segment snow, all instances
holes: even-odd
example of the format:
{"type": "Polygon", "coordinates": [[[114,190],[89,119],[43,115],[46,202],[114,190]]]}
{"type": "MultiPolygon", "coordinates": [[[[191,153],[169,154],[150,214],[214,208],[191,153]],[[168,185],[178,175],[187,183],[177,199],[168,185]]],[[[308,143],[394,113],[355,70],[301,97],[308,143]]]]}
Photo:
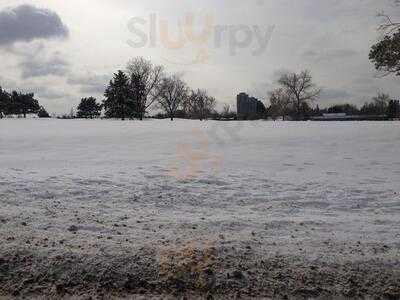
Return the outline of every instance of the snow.
{"type": "Polygon", "coordinates": [[[31,249],[42,248],[38,241],[46,237],[50,242],[46,247],[59,251],[59,241],[63,240],[67,250],[84,253],[121,251],[130,247],[148,246],[161,249],[194,243],[200,247],[207,245],[231,245],[244,248],[249,245],[261,255],[268,256],[279,254],[301,257],[305,260],[317,260],[339,262],[378,259],[388,262],[399,261],[400,237],[400,122],[390,122],[226,122],[177,120],[173,122],[165,120],[131,121],[101,120],[30,120],[2,119],[0,124],[0,238],[4,240],[12,236],[0,248],[26,247],[27,241],[32,241],[31,249]],[[75,235],[67,230],[72,224],[79,228],[75,235]]]}

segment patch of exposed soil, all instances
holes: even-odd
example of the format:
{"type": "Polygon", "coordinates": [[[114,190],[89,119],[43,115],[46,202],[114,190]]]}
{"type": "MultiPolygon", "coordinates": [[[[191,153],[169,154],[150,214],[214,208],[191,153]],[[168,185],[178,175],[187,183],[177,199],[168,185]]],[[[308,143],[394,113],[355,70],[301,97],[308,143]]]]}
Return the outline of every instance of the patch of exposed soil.
{"type": "Polygon", "coordinates": [[[61,254],[39,253],[26,250],[20,251],[2,252],[0,256],[0,295],[19,298],[41,296],[56,298],[66,297],[97,298],[123,297],[165,299],[186,297],[186,299],[205,298],[209,299],[256,298],[291,299],[342,299],[346,298],[363,299],[368,296],[372,299],[400,299],[400,272],[397,264],[385,265],[376,261],[367,261],[356,264],[344,264],[308,263],[300,259],[280,256],[264,259],[249,249],[245,251],[222,247],[218,248],[210,247],[199,248],[190,244],[178,249],[166,249],[162,251],[144,247],[129,255],[114,254],[84,255],[71,252],[61,254]]]}

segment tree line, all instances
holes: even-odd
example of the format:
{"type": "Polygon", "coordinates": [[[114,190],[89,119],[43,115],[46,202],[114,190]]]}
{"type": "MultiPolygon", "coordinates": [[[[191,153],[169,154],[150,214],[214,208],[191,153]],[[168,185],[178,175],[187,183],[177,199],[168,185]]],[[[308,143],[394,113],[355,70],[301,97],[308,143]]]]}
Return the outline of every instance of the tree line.
{"type": "Polygon", "coordinates": [[[321,115],[326,113],[331,114],[338,114],[342,113],[348,115],[376,116],[381,117],[385,117],[391,119],[399,118],[400,114],[400,109],[399,102],[391,99],[390,95],[383,93],[379,93],[378,95],[372,98],[372,101],[366,103],[362,106],[360,108],[355,105],[351,104],[345,104],[333,105],[329,107],[324,109],[319,109],[317,106],[316,113],[317,115],[321,115]]]}
{"type": "MultiPolygon", "coordinates": [[[[216,100],[203,90],[191,90],[179,75],[167,75],[162,66],[153,65],[150,61],[140,58],[136,58],[128,63],[127,72],[120,71],[114,75],[105,93],[105,99],[101,105],[97,104],[95,99],[90,99],[90,106],[87,99],[83,99],[78,111],[78,116],[93,117],[100,115],[101,108],[105,109],[105,116],[111,118],[143,118],[148,108],[153,105],[164,112],[156,115],[161,118],[170,117],[172,121],[174,117],[206,119],[210,117],[214,119],[237,119],[236,113],[232,112],[229,105],[225,105],[221,114],[215,111],[216,100]]],[[[268,93],[268,102],[264,114],[257,116],[261,118],[306,120],[314,116],[320,116],[326,113],[344,113],[348,115],[383,116],[390,118],[400,118],[399,102],[391,99],[388,94],[380,93],[369,102],[367,102],[360,108],[352,104],[339,104],[321,109],[314,102],[320,98],[321,90],[314,83],[310,72],[306,70],[299,73],[289,72],[282,74],[277,82],[277,87],[268,93]]],[[[400,22],[394,22],[390,16],[382,14],[385,20],[379,29],[384,33],[383,38],[371,47],[369,58],[377,70],[384,76],[392,74],[400,77],[400,22]]]]}
{"type": "MultiPolygon", "coordinates": [[[[163,66],[154,64],[150,61],[140,57],[130,60],[125,70],[116,72],[106,88],[103,101],[99,104],[94,97],[82,98],[77,110],[77,118],[96,118],[102,115],[103,110],[106,118],[132,119],[137,118],[142,120],[151,107],[162,111],[156,116],[162,118],[168,117],[172,120],[177,117],[181,118],[204,119],[210,118],[217,119],[236,119],[236,114],[231,110],[229,105],[224,106],[222,113],[215,111],[216,100],[204,90],[198,89],[191,89],[179,74],[170,74],[166,72],[163,66]]],[[[304,120],[314,116],[319,116],[325,113],[345,113],[349,115],[363,115],[386,116],[390,118],[398,118],[400,113],[398,101],[391,100],[387,94],[381,93],[359,108],[352,104],[340,104],[322,109],[314,105],[320,96],[321,90],[314,83],[310,72],[306,70],[299,73],[289,73],[282,74],[277,82],[277,87],[268,93],[268,102],[261,118],[304,120]]],[[[400,22],[393,21],[389,15],[381,14],[385,21],[380,27],[384,37],[370,48],[369,58],[383,77],[392,74],[400,77],[400,22]]],[[[0,118],[16,115],[25,117],[29,114],[36,114],[40,117],[50,117],[47,112],[35,98],[33,93],[24,93],[16,91],[8,92],[0,88],[0,118]]]]}
{"type": "Polygon", "coordinates": [[[277,82],[278,86],[275,89],[268,93],[269,105],[266,110],[267,117],[274,119],[278,118],[296,120],[306,120],[312,117],[321,116],[324,114],[337,113],[343,113],[347,115],[353,115],[374,116],[394,119],[400,117],[400,112],[399,101],[393,100],[388,94],[380,93],[376,96],[372,98],[372,101],[364,103],[359,109],[356,105],[346,103],[333,105],[329,107],[321,109],[315,103],[320,96],[321,90],[314,83],[310,72],[306,70],[299,73],[283,73],[277,82]]]}
{"type": "Polygon", "coordinates": [[[103,101],[100,105],[94,97],[83,98],[80,103],[77,110],[77,116],[85,118],[94,118],[100,116],[103,109],[105,118],[134,119],[136,118],[142,120],[150,108],[160,109],[167,116],[172,120],[177,117],[183,117],[203,120],[209,118],[215,110],[216,103],[216,99],[208,94],[206,90],[198,89],[192,90],[179,74],[170,74],[165,71],[163,66],[153,64],[152,62],[141,57],[130,60],[125,71],[120,70],[114,74],[105,91],[103,101]]]}
{"type": "Polygon", "coordinates": [[[0,87],[0,118],[6,117],[12,115],[23,116],[25,119],[28,114],[38,114],[39,117],[50,117],[46,111],[39,103],[34,97],[34,93],[24,93],[16,91],[9,93],[0,87]]]}
{"type": "MultiPolygon", "coordinates": [[[[150,105],[162,111],[154,116],[157,118],[186,118],[203,120],[209,118],[216,120],[232,120],[237,119],[237,114],[231,110],[230,105],[225,104],[221,113],[215,110],[216,100],[207,94],[206,90],[191,90],[178,74],[165,74],[161,66],[155,66],[149,61],[142,58],[136,58],[128,64],[128,72],[118,71],[110,82],[105,92],[105,98],[100,105],[94,97],[82,99],[77,110],[77,118],[95,118],[100,116],[103,109],[106,118],[134,119],[135,118],[142,119],[150,105]]],[[[310,71],[305,70],[299,73],[288,72],[281,75],[277,82],[277,87],[268,93],[268,102],[264,113],[257,117],[261,119],[307,120],[313,117],[334,113],[344,113],[348,115],[383,116],[390,118],[399,118],[399,104],[384,93],[379,93],[371,102],[367,102],[360,108],[353,104],[336,104],[326,108],[320,109],[316,102],[320,96],[321,90],[313,81],[310,71]]]]}
{"type": "MultiPolygon", "coordinates": [[[[168,74],[163,67],[141,57],[136,57],[128,63],[125,71],[120,70],[114,74],[105,91],[103,103],[98,103],[96,99],[92,97],[82,99],[77,109],[77,118],[98,118],[103,112],[106,118],[132,119],[137,118],[142,120],[151,107],[161,110],[157,117],[173,119],[177,117],[181,118],[204,119],[210,118],[217,119],[237,119],[236,113],[231,110],[229,105],[224,106],[222,113],[215,111],[216,100],[204,90],[198,89],[191,89],[179,74],[168,74]]],[[[345,113],[349,115],[363,115],[386,116],[390,118],[398,118],[400,113],[398,101],[391,100],[387,94],[381,93],[359,108],[352,104],[340,104],[322,109],[314,105],[320,96],[321,90],[314,83],[310,72],[306,70],[299,73],[289,72],[281,75],[277,83],[277,87],[268,93],[268,102],[261,118],[304,120],[327,113],[345,113]]],[[[384,16],[386,21],[380,28],[384,33],[383,39],[371,47],[369,58],[374,63],[377,70],[382,72],[384,76],[391,74],[400,75],[400,23],[393,22],[389,16],[384,16]]],[[[27,114],[36,114],[40,117],[50,117],[46,111],[35,98],[33,93],[23,93],[16,91],[9,93],[0,87],[0,119],[6,116],[15,115],[26,117],[27,114]]]]}
{"type": "MultiPolygon", "coordinates": [[[[269,98],[270,104],[267,108],[267,117],[275,120],[279,118],[284,120],[288,119],[295,120],[307,120],[313,117],[317,117],[326,114],[345,114],[351,116],[372,116],[393,119],[400,118],[400,108],[399,101],[393,100],[388,94],[380,93],[369,102],[365,102],[363,106],[359,107],[353,104],[346,103],[342,104],[334,104],[325,108],[320,109],[318,105],[312,105],[314,100],[313,97],[299,98],[304,99],[299,102],[296,100],[291,99],[290,95],[288,95],[288,91],[281,87],[280,87],[269,93],[269,98]]],[[[312,93],[308,95],[316,95],[312,93]]]]}

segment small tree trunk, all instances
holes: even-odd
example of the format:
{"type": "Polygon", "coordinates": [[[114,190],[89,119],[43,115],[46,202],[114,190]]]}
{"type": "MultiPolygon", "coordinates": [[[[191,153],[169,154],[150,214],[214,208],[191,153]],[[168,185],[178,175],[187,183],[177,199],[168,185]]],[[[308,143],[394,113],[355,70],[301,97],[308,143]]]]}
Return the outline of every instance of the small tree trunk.
{"type": "Polygon", "coordinates": [[[296,117],[297,121],[300,121],[301,111],[300,112],[301,106],[300,100],[297,100],[297,108],[296,117]]]}
{"type": "Polygon", "coordinates": [[[139,110],[139,120],[142,121],[143,121],[143,111],[145,110],[142,105],[143,104],[139,104],[139,108],[138,106],[139,110]]]}

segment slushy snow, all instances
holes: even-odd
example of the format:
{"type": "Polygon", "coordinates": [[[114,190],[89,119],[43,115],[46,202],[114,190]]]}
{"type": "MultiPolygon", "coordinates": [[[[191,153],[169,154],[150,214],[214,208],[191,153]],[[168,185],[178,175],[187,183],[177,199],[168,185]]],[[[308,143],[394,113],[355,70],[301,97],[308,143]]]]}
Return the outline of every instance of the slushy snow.
{"type": "Polygon", "coordinates": [[[226,245],[242,249],[252,249],[261,256],[290,255],[304,260],[340,263],[377,259],[392,265],[399,262],[400,238],[400,122],[394,122],[251,122],[206,122],[182,120],[171,122],[166,120],[132,121],[88,120],[28,120],[4,119],[0,122],[0,236],[3,250],[25,247],[42,249],[44,236],[50,251],[59,251],[61,241],[63,250],[86,254],[128,252],[133,248],[151,247],[160,251],[190,244],[200,247],[226,245]]]}

